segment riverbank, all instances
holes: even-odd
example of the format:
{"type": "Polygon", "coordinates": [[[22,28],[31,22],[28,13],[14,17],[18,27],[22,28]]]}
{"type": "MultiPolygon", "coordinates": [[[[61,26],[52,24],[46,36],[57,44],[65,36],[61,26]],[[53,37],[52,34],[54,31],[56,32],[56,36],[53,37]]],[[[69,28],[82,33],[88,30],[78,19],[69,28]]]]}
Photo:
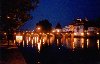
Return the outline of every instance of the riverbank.
{"type": "Polygon", "coordinates": [[[9,48],[5,46],[1,46],[3,47],[0,47],[0,64],[26,64],[25,60],[23,56],[19,50],[18,48],[10,46],[9,48]]]}

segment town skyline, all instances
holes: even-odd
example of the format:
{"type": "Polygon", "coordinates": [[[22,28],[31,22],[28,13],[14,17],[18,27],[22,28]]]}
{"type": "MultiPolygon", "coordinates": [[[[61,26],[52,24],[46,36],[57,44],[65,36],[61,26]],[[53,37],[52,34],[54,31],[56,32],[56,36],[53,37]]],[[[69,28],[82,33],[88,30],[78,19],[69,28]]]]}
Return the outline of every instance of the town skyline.
{"type": "Polygon", "coordinates": [[[100,62],[100,0],[0,0],[0,64],[99,64],[100,62]]]}
{"type": "MultiPolygon", "coordinates": [[[[76,19],[75,17],[73,21],[69,21],[71,22],[65,25],[62,25],[61,22],[57,22],[54,26],[53,23],[48,20],[49,19],[43,19],[39,21],[47,20],[52,24],[52,28],[55,28],[57,24],[57,23],[61,23],[60,24],[63,29],[64,27],[69,25],[75,23],[76,20],[79,19],[82,21],[87,21],[91,23],[91,22],[98,25],[100,27],[99,25],[100,21],[99,23],[100,19],[99,18],[92,20],[91,20],[86,17],[82,18],[78,17],[76,19]]],[[[35,26],[30,28],[25,28],[24,29],[24,25],[20,27],[19,31],[20,30],[27,30],[31,31],[35,29],[36,25],[35,23],[35,26]]],[[[37,24],[39,22],[38,20],[37,24]]],[[[28,25],[26,26],[28,27],[28,25]]],[[[91,25],[91,24],[90,23],[90,25],[91,25]]],[[[95,26],[96,26],[96,25],[95,24],[95,26]]]]}
{"type": "Polygon", "coordinates": [[[54,27],[57,23],[58,21],[64,28],[64,26],[69,24],[71,22],[78,17],[82,18],[83,20],[86,16],[89,20],[95,20],[96,18],[100,18],[100,12],[99,14],[100,8],[100,1],[98,0],[90,0],[86,1],[86,0],[85,1],[83,0],[79,1],[81,0],[74,0],[76,1],[72,0],[62,0],[64,1],[60,0],[48,0],[50,1],[44,0],[40,0],[40,1],[37,8],[33,11],[30,12],[30,14],[34,17],[25,23],[27,24],[24,25],[24,28],[30,28],[30,29],[35,26],[36,23],[44,19],[48,19],[50,22],[51,23],[52,23],[54,27]]]}

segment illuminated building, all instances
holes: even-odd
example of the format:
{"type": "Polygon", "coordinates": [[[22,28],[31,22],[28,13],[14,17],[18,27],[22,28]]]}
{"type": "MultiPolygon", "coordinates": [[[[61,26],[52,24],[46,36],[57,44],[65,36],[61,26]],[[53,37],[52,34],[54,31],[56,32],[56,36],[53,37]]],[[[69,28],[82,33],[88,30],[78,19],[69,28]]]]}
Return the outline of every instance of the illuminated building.
{"type": "Polygon", "coordinates": [[[77,18],[77,19],[73,21],[75,22],[73,22],[67,26],[66,26],[61,30],[64,32],[68,32],[66,33],[70,32],[74,34],[74,36],[84,36],[82,37],[87,36],[94,36],[99,35],[100,31],[99,27],[98,29],[95,23],[87,20],[87,18],[83,19],[77,18]]]}

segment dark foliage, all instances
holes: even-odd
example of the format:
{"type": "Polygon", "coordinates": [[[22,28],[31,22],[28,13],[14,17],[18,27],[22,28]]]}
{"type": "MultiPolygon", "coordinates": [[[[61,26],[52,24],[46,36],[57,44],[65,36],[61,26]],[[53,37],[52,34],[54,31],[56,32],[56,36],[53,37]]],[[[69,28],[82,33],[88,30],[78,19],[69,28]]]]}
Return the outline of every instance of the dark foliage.
{"type": "Polygon", "coordinates": [[[59,24],[58,22],[55,28],[58,29],[62,29],[60,22],[59,24]]]}
{"type": "Polygon", "coordinates": [[[2,25],[3,30],[8,31],[16,30],[17,29],[22,25],[29,19],[31,18],[30,13],[29,14],[30,10],[34,10],[38,3],[38,0],[1,0],[1,7],[0,5],[1,13],[0,14],[1,18],[0,25],[2,25]]]}
{"type": "Polygon", "coordinates": [[[46,20],[39,21],[36,25],[37,28],[38,26],[41,27],[41,31],[44,32],[50,32],[52,28],[52,25],[48,20],[44,19],[46,20]]]}
{"type": "Polygon", "coordinates": [[[98,18],[94,20],[96,24],[96,26],[100,28],[100,18],[98,18]]]}

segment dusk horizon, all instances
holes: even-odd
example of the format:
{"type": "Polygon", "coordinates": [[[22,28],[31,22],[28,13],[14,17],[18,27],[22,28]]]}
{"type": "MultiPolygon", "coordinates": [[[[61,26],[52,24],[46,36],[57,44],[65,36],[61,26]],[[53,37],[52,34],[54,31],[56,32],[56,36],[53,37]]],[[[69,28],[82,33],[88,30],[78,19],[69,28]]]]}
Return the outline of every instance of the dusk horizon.
{"type": "Polygon", "coordinates": [[[0,0],[0,64],[100,64],[100,0],[0,0]]]}

